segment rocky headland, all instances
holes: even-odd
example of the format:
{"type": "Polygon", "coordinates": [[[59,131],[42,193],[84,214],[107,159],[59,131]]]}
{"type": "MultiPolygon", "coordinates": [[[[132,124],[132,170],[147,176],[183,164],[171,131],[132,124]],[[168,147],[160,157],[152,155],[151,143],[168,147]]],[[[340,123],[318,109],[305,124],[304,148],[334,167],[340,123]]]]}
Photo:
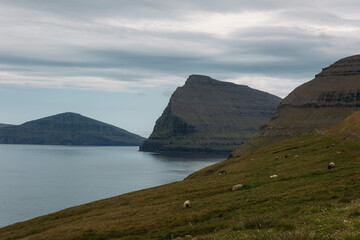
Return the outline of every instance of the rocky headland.
{"type": "Polygon", "coordinates": [[[281,98],[268,93],[253,89],[243,85],[238,85],[233,83],[218,81],[207,76],[197,75],[191,75],[187,80],[184,86],[177,88],[171,97],[168,105],[161,116],[157,121],[151,136],[146,140],[140,148],[141,151],[165,152],[179,151],[177,152],[231,152],[253,136],[259,129],[274,113],[281,100],[281,98]]]}

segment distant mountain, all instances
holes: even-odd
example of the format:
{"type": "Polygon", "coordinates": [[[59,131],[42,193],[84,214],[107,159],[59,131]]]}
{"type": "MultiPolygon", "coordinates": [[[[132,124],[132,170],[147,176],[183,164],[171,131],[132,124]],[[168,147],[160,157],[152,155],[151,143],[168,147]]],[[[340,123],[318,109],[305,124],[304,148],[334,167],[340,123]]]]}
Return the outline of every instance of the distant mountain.
{"type": "Polygon", "coordinates": [[[266,123],[256,135],[255,137],[238,149],[234,154],[237,155],[293,136],[305,134],[315,130],[323,130],[331,126],[344,119],[352,113],[360,109],[360,55],[356,55],[350,57],[344,58],[325,68],[312,80],[298,87],[287,96],[280,104],[275,114],[270,121],[266,123]]]}
{"type": "Polygon", "coordinates": [[[140,148],[141,151],[167,152],[173,151],[190,152],[231,152],[253,136],[262,124],[263,124],[272,116],[281,100],[279,97],[241,85],[237,85],[233,83],[218,81],[207,76],[197,75],[191,75],[187,80],[184,86],[178,88],[173,94],[161,117],[157,121],[151,136],[146,140],[140,148]]]}
{"type": "Polygon", "coordinates": [[[144,138],[114,126],[74,113],[63,113],[60,114],[32,121],[19,125],[0,128],[0,143],[5,144],[32,144],[55,145],[63,145],[116,146],[139,146],[143,142],[144,138]]]}
{"type": "Polygon", "coordinates": [[[4,124],[0,123],[0,128],[6,127],[9,126],[13,126],[10,124],[4,124]]]}

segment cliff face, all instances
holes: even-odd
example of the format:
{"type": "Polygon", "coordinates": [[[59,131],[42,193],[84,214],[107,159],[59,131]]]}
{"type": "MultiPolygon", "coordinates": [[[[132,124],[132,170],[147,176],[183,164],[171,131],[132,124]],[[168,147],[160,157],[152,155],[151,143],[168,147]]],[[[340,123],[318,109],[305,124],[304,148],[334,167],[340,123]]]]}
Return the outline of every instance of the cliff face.
{"type": "Polygon", "coordinates": [[[352,113],[360,109],[360,55],[355,55],[338,61],[328,67],[323,69],[321,73],[317,74],[314,79],[298,87],[285,98],[279,106],[275,114],[270,121],[266,123],[256,135],[256,137],[250,141],[237,151],[237,155],[245,150],[252,150],[262,146],[270,144],[289,137],[308,133],[313,131],[326,129],[344,119],[352,113]]]}
{"type": "Polygon", "coordinates": [[[230,152],[250,138],[259,128],[266,121],[272,116],[281,100],[279,97],[241,85],[218,81],[206,76],[196,75],[191,75],[188,79],[183,87],[179,87],[173,94],[168,105],[161,116],[157,121],[152,134],[143,144],[140,148],[141,151],[153,151],[157,152],[178,151],[217,152],[230,152]]]}
{"type": "Polygon", "coordinates": [[[140,146],[144,138],[128,132],[124,130],[108,124],[85,117],[79,114],[71,113],[64,113],[32,121],[16,126],[11,126],[0,128],[0,143],[5,144],[32,144],[55,145],[77,145],[108,146],[140,146]]]}

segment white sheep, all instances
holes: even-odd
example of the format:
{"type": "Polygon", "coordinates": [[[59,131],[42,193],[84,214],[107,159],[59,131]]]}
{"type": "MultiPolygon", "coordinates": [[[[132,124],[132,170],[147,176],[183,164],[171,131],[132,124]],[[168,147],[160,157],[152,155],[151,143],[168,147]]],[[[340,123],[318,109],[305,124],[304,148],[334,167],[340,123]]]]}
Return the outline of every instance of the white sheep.
{"type": "Polygon", "coordinates": [[[243,187],[243,184],[236,184],[238,185],[234,185],[232,188],[232,191],[235,191],[243,187]]]}
{"type": "Polygon", "coordinates": [[[335,167],[335,163],[334,162],[330,162],[328,166],[328,169],[331,169],[335,167]]]}
{"type": "Polygon", "coordinates": [[[190,206],[190,200],[186,200],[183,204],[184,209],[185,208],[189,208],[190,206]]]}
{"type": "Polygon", "coordinates": [[[278,176],[276,173],[275,175],[271,175],[270,178],[277,178],[278,176]]]}

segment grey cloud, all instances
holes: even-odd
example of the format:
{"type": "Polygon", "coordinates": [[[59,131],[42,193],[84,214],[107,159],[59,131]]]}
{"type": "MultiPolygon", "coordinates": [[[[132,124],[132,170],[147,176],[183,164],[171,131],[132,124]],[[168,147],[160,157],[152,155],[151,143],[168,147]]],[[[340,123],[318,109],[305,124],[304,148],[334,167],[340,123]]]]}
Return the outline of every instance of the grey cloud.
{"type": "Polygon", "coordinates": [[[348,37],[340,34],[331,35],[317,32],[310,28],[314,23],[318,24],[354,26],[360,25],[358,19],[346,19],[347,14],[333,1],[323,9],[316,11],[317,2],[311,1],[247,1],[183,1],[97,1],[93,0],[61,1],[17,1],[3,0],[2,4],[20,9],[26,9],[28,16],[20,16],[20,23],[26,19],[28,27],[41,28],[33,37],[30,33],[21,43],[22,31],[12,31],[11,26],[0,25],[0,29],[5,28],[10,34],[3,39],[6,46],[0,47],[0,69],[33,76],[92,76],[121,81],[135,82],[151,76],[165,78],[169,76],[183,77],[193,73],[210,75],[222,79],[229,79],[240,75],[255,74],[273,77],[300,78],[310,78],[324,67],[341,57],[356,54],[359,38],[348,37]],[[168,30],[133,29],[122,26],[118,27],[105,26],[95,22],[96,18],[111,17],[127,18],[131,21],[140,18],[152,18],[171,20],[191,17],[193,12],[200,11],[205,13],[237,13],[251,10],[262,11],[278,11],[274,20],[276,24],[272,24],[239,29],[225,36],[181,30],[172,31],[168,30]],[[30,15],[33,11],[36,16],[37,10],[46,13],[47,19],[54,19],[53,24],[30,15]],[[302,27],[303,22],[308,24],[302,27]]]}

